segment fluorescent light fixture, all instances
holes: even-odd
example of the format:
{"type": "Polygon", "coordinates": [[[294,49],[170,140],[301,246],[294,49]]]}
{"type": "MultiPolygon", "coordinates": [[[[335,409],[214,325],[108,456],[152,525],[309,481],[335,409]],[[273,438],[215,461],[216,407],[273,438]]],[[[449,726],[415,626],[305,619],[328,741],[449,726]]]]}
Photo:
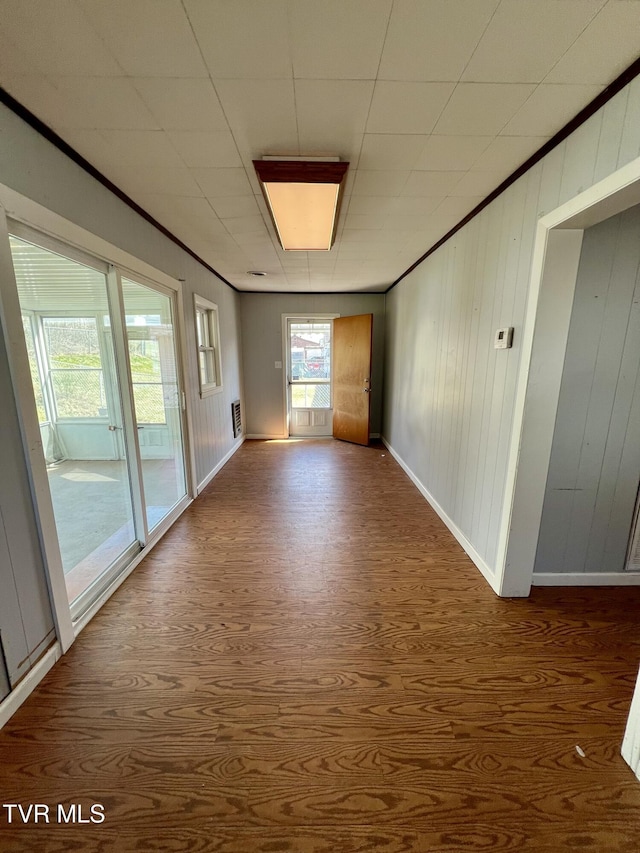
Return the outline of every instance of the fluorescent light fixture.
{"type": "Polygon", "coordinates": [[[285,251],[329,251],[333,245],[344,179],[350,164],[334,160],[302,159],[287,158],[281,160],[270,158],[253,161],[280,243],[285,251]]]}

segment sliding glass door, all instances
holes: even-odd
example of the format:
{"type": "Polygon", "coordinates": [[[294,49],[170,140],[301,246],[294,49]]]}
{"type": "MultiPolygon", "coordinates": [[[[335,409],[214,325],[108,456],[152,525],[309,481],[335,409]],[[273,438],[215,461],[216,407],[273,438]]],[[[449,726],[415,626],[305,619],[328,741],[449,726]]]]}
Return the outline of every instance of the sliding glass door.
{"type": "Polygon", "coordinates": [[[10,242],[28,359],[61,560],[72,617],[77,618],[145,545],[151,532],[187,497],[182,421],[182,395],[174,325],[174,293],[126,279],[104,262],[17,226],[10,242]]]}
{"type": "Polygon", "coordinates": [[[122,282],[127,338],[137,435],[139,443],[147,525],[149,531],[156,527],[186,494],[182,425],[182,397],[180,387],[172,300],[169,294],[124,278],[122,282]]]}

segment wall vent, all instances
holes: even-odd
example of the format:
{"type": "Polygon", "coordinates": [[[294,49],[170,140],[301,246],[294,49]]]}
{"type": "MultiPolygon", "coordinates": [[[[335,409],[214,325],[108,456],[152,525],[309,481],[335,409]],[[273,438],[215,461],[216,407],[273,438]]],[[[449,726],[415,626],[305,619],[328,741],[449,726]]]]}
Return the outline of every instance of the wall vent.
{"type": "Polygon", "coordinates": [[[241,406],[240,401],[238,400],[231,403],[232,421],[234,439],[242,434],[242,429],[241,406]]]}

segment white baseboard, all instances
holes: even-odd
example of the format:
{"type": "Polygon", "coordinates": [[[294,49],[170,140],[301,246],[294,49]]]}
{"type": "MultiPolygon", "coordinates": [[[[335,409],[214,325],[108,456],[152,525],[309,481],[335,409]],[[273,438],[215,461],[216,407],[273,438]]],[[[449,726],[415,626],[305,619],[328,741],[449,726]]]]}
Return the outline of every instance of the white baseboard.
{"type": "Polygon", "coordinates": [[[197,494],[199,495],[202,491],[213,479],[222,468],[237,451],[243,443],[246,438],[252,438],[252,436],[245,436],[243,435],[231,448],[223,458],[214,468],[197,486],[197,494]]]}
{"type": "Polygon", "coordinates": [[[532,586],[633,586],[640,585],[640,572],[627,572],[625,573],[533,573],[532,586]]]}
{"type": "Polygon", "coordinates": [[[370,433],[369,436],[370,439],[380,439],[381,437],[380,433],[370,433]]]}
{"type": "Polygon", "coordinates": [[[286,440],[289,436],[281,434],[249,434],[245,436],[247,440],[286,440]]]}
{"type": "Polygon", "coordinates": [[[0,728],[2,728],[24,702],[63,654],[59,642],[55,642],[53,646],[47,651],[4,700],[0,704],[0,728]]]}
{"type": "Polygon", "coordinates": [[[621,751],[622,756],[640,781],[640,675],[639,675],[631,705],[630,712],[627,724],[621,751]]]}
{"type": "Polygon", "coordinates": [[[383,435],[381,439],[391,455],[397,462],[445,524],[470,558],[488,582],[495,593],[499,594],[496,584],[496,579],[493,570],[476,550],[472,544],[427,489],[405,462],[389,443],[383,435]]]}

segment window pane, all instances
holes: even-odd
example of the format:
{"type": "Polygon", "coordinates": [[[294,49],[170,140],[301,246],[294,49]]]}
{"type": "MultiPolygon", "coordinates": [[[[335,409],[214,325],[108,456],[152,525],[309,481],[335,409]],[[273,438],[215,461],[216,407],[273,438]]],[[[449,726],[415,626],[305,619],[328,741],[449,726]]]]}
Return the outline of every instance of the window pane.
{"type": "Polygon", "coordinates": [[[153,529],[186,493],[182,432],[181,406],[174,332],[172,300],[166,295],[152,288],[123,278],[122,283],[127,328],[129,360],[133,383],[136,422],[139,428],[137,432],[142,466],[142,475],[148,528],[153,529]]]}
{"type": "Polygon", "coordinates": [[[330,385],[328,384],[296,384],[291,386],[292,396],[292,406],[295,408],[330,408],[330,385]]]}
{"type": "Polygon", "coordinates": [[[91,418],[106,417],[107,412],[106,399],[102,371],[89,369],[75,370],[50,370],[58,418],[91,418]]]}
{"type": "Polygon", "coordinates": [[[29,316],[22,315],[23,327],[27,349],[31,376],[35,399],[39,422],[42,424],[48,421],[45,405],[41,379],[37,361],[33,334],[33,330],[29,316]]]}
{"type": "Polygon", "coordinates": [[[42,321],[51,378],[58,418],[95,418],[107,416],[107,405],[96,321],[95,317],[44,317],[42,321]]]}
{"type": "Polygon", "coordinates": [[[290,324],[290,344],[292,375],[292,380],[309,379],[330,379],[330,340],[331,324],[318,322],[314,323],[295,322],[290,324]]]}
{"type": "Polygon", "coordinates": [[[150,424],[166,424],[158,339],[153,337],[155,329],[160,327],[160,315],[145,315],[144,318],[127,317],[128,343],[136,416],[139,423],[150,424]],[[142,319],[148,326],[143,327],[136,321],[142,319]]]}
{"type": "Polygon", "coordinates": [[[217,384],[217,380],[215,368],[215,351],[211,349],[210,350],[200,351],[199,356],[200,363],[201,381],[201,385],[213,385],[217,384]]]}

